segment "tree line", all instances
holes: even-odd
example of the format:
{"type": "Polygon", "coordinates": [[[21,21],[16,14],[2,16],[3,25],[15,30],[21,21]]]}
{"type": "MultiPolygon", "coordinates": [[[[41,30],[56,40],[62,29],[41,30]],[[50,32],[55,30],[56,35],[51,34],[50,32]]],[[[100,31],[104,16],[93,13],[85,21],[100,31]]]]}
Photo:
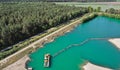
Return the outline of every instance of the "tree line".
{"type": "Polygon", "coordinates": [[[120,14],[120,9],[109,8],[108,10],[107,8],[105,12],[107,13],[114,14],[120,14]]]}
{"type": "Polygon", "coordinates": [[[106,9],[105,12],[104,12],[100,15],[110,17],[118,19],[120,19],[120,9],[108,8],[110,9],[106,9]]]}
{"type": "Polygon", "coordinates": [[[76,17],[78,17],[84,14],[89,12],[88,9],[89,8],[79,7],[69,6],[65,6],[57,5],[53,3],[41,2],[37,3],[0,3],[0,49],[2,49],[19,42],[28,38],[32,36],[42,32],[50,28],[61,24],[62,23],[72,19],[76,17]]]}

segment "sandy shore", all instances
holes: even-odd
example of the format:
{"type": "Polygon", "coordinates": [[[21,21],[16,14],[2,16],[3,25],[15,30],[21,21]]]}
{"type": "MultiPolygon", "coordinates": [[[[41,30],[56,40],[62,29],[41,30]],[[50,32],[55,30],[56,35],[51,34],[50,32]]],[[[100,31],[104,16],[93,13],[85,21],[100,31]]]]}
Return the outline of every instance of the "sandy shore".
{"type": "Polygon", "coordinates": [[[24,56],[24,57],[14,63],[3,69],[4,70],[26,70],[25,67],[25,62],[30,59],[29,58],[28,56],[24,56]]]}
{"type": "Polygon", "coordinates": [[[120,49],[120,38],[116,38],[114,39],[109,39],[109,42],[113,43],[116,47],[120,49]]]}
{"type": "MultiPolygon", "coordinates": [[[[113,70],[108,68],[107,68],[95,65],[89,62],[87,64],[83,66],[83,69],[86,70],[113,70]]],[[[116,46],[116,47],[120,49],[120,38],[115,38],[113,39],[112,39],[107,40],[116,46]]]]}
{"type": "Polygon", "coordinates": [[[83,69],[86,70],[113,70],[108,68],[107,68],[95,65],[89,62],[87,64],[83,66],[83,69]]]}

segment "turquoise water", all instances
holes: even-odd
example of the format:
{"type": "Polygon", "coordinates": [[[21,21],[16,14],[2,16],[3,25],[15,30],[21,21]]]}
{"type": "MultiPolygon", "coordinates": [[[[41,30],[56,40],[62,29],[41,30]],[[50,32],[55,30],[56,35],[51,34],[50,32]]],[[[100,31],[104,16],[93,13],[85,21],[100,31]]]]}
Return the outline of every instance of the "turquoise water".
{"type": "Polygon", "coordinates": [[[80,65],[84,63],[86,61],[88,61],[94,64],[107,67],[109,68],[116,69],[120,68],[120,50],[119,50],[112,44],[106,40],[92,40],[81,46],[78,46],[71,48],[68,50],[59,55],[52,59],[51,67],[49,68],[44,68],[43,65],[44,58],[44,54],[49,53],[52,55],[53,55],[60,50],[72,44],[76,44],[81,42],[85,40],[85,39],[92,38],[108,38],[112,37],[113,38],[120,37],[120,20],[112,18],[105,17],[99,16],[92,20],[83,24],[78,25],[75,29],[68,33],[55,39],[53,42],[45,44],[44,47],[39,49],[33,53],[30,54],[31,61],[28,64],[28,66],[33,68],[35,70],[80,70],[80,65]]]}

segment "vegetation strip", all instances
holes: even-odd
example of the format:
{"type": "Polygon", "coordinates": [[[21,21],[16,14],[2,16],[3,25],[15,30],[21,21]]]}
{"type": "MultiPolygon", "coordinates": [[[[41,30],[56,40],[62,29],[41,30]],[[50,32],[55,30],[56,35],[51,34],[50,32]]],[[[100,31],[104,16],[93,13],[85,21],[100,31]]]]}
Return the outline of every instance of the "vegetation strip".
{"type": "Polygon", "coordinates": [[[50,2],[119,2],[120,0],[1,0],[0,2],[37,2],[44,1],[47,2],[45,1],[50,2]]]}

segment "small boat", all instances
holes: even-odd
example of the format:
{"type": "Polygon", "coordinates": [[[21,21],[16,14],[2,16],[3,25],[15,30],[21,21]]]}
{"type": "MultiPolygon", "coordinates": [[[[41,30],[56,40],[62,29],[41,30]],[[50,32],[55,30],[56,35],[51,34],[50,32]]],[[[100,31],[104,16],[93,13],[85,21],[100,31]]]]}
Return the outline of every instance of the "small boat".
{"type": "Polygon", "coordinates": [[[33,70],[32,67],[30,67],[26,70],[33,70]]]}
{"type": "Polygon", "coordinates": [[[50,58],[51,58],[50,54],[45,54],[44,59],[44,67],[49,67],[50,65],[50,58]]]}

